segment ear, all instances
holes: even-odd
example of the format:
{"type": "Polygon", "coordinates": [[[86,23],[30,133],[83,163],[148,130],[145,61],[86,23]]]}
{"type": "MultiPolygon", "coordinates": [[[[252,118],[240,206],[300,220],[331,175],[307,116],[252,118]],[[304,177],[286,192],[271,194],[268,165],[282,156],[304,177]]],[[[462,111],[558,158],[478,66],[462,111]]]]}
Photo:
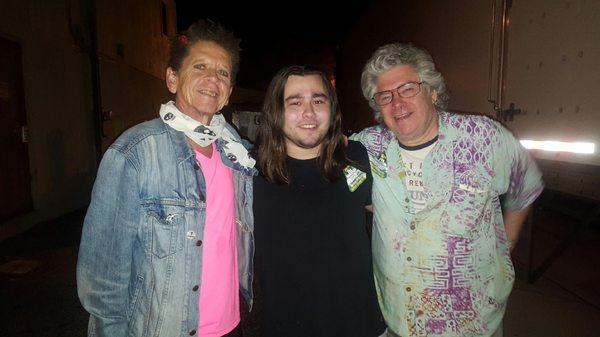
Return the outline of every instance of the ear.
{"type": "Polygon", "coordinates": [[[433,90],[431,92],[431,96],[432,102],[435,106],[435,102],[436,103],[438,98],[437,91],[433,90]]]}
{"type": "Polygon", "coordinates": [[[177,93],[178,84],[178,80],[179,80],[177,72],[170,67],[168,67],[166,71],[166,75],[165,79],[168,90],[173,94],[177,93]]]}

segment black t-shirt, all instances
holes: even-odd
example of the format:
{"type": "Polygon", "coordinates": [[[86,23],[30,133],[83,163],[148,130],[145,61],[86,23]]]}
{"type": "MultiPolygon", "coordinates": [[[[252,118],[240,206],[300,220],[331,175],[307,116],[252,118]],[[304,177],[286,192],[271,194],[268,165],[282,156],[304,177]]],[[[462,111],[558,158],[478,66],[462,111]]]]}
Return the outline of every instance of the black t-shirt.
{"type": "Polygon", "coordinates": [[[340,171],[340,178],[334,183],[327,182],[316,165],[316,160],[298,160],[288,157],[287,161],[291,177],[291,185],[270,184],[260,175],[255,178],[254,191],[255,238],[256,246],[256,267],[264,298],[263,331],[265,336],[274,337],[342,337],[378,337],[385,329],[377,301],[373,278],[371,249],[366,227],[365,205],[370,204],[372,180],[366,151],[360,143],[350,141],[346,150],[349,158],[367,175],[367,179],[352,193],[349,188],[344,174],[340,171]]]}

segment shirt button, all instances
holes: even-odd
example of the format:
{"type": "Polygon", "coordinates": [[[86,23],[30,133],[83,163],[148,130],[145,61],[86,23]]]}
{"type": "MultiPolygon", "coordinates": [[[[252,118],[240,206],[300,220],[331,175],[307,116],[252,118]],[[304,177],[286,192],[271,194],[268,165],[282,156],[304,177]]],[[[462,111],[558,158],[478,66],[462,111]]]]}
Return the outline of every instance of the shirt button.
{"type": "Polygon", "coordinates": [[[405,201],[406,202],[408,203],[410,201],[409,198],[406,198],[405,201]]]}
{"type": "Polygon", "coordinates": [[[410,227],[411,230],[414,230],[415,228],[414,224],[413,226],[412,224],[410,227]]]}
{"type": "Polygon", "coordinates": [[[200,288],[198,287],[200,286],[196,285],[191,289],[195,292],[200,288]]]}
{"type": "Polygon", "coordinates": [[[412,290],[411,287],[406,287],[406,291],[409,292],[412,290]]]}
{"type": "Polygon", "coordinates": [[[199,170],[200,168],[198,164],[196,163],[194,163],[193,167],[195,170],[199,170]]]}
{"type": "Polygon", "coordinates": [[[198,240],[196,243],[196,246],[201,246],[202,244],[202,240],[198,240]]]}
{"type": "Polygon", "coordinates": [[[407,257],[407,261],[410,261],[408,262],[412,261],[412,258],[411,257],[407,257]]]}
{"type": "Polygon", "coordinates": [[[196,330],[191,330],[189,333],[190,336],[192,336],[196,334],[196,330]]]}

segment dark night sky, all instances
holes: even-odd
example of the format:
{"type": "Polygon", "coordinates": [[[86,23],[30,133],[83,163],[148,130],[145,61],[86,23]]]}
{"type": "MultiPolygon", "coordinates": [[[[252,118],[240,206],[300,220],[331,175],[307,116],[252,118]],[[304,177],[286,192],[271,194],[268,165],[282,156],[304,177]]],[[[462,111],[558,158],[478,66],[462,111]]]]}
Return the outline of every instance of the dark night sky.
{"type": "Polygon", "coordinates": [[[277,5],[251,1],[239,3],[219,0],[207,2],[195,0],[177,0],[178,31],[183,30],[199,18],[209,18],[234,31],[236,36],[242,39],[241,45],[242,49],[240,71],[238,78],[238,85],[243,87],[264,90],[274,73],[282,67],[293,64],[304,64],[324,70],[332,70],[335,65],[335,54],[336,46],[358,19],[363,11],[367,9],[373,1],[369,0],[343,3],[339,1],[323,1],[309,0],[277,5]]]}

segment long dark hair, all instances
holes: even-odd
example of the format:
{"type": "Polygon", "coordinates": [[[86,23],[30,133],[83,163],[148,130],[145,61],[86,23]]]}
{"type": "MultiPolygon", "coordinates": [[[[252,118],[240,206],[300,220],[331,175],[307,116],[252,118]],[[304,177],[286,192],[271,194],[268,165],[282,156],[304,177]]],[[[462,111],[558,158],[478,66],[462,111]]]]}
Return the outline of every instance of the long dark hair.
{"type": "Polygon", "coordinates": [[[283,129],[284,123],[284,92],[287,81],[290,76],[303,76],[316,75],[320,77],[329,99],[331,111],[330,127],[323,140],[323,145],[317,161],[323,175],[329,182],[335,182],[339,177],[339,171],[350,163],[344,151],[345,145],[342,130],[341,114],[335,90],[323,72],[306,68],[302,66],[292,66],[281,69],[270,82],[264,101],[258,137],[258,165],[265,178],[271,183],[290,184],[290,178],[286,163],[286,156],[285,137],[283,129]]]}

